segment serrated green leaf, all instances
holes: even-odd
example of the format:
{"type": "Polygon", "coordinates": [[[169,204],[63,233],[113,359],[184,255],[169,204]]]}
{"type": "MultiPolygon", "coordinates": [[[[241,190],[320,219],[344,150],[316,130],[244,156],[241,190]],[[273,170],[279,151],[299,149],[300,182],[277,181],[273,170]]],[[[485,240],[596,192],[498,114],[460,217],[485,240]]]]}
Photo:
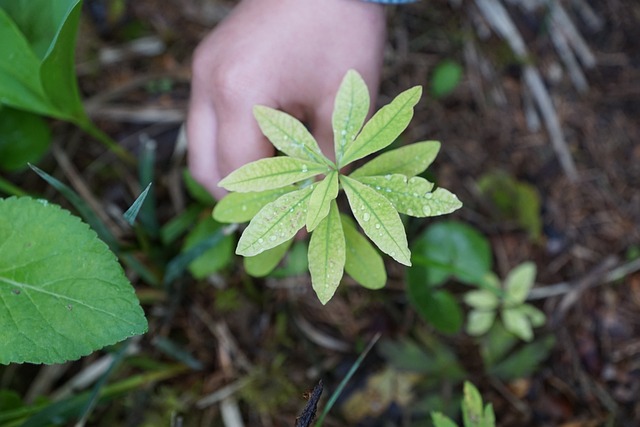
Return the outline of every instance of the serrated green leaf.
{"type": "MultiPolygon", "coordinates": [[[[205,251],[195,259],[189,263],[188,268],[192,275],[197,279],[201,279],[210,275],[222,269],[229,264],[232,259],[234,239],[233,235],[226,235],[214,245],[205,251]]],[[[182,252],[185,252],[194,247],[208,238],[222,228],[222,224],[210,217],[206,217],[198,222],[190,233],[186,236],[182,252]]]]}
{"type": "Polygon", "coordinates": [[[316,186],[310,198],[306,221],[308,233],[309,232],[313,231],[320,222],[322,220],[326,217],[329,212],[331,202],[336,198],[339,190],[338,177],[338,173],[334,171],[329,174],[320,182],[316,186]]]}
{"type": "Polygon", "coordinates": [[[105,346],[145,332],[147,323],[134,291],[113,254],[87,225],[58,206],[26,197],[20,198],[0,199],[0,324],[4,326],[0,330],[0,363],[58,363],[79,358],[105,346]]]}
{"type": "Polygon", "coordinates": [[[330,209],[329,213],[320,223],[311,236],[308,253],[309,269],[311,276],[313,288],[322,304],[326,304],[334,294],[341,281],[343,275],[345,262],[345,239],[339,213],[336,202],[332,201],[330,204],[330,209]]]}
{"type": "Polygon", "coordinates": [[[390,201],[394,206],[398,212],[417,217],[437,216],[450,213],[460,208],[462,204],[455,195],[442,188],[439,188],[432,192],[433,184],[421,177],[413,177],[409,179],[404,175],[394,174],[395,175],[375,176],[367,176],[356,179],[374,189],[390,201]]]}
{"type": "Polygon", "coordinates": [[[363,125],[369,110],[370,102],[369,92],[365,83],[361,76],[354,70],[349,70],[343,79],[336,96],[332,118],[332,122],[334,137],[334,146],[337,164],[339,164],[345,151],[353,141],[363,125]]]}
{"type": "Polygon", "coordinates": [[[506,308],[502,310],[502,320],[506,329],[523,340],[526,341],[531,341],[533,338],[533,331],[528,316],[522,310],[520,306],[515,308],[506,308]]]}
{"type": "Polygon", "coordinates": [[[383,196],[379,194],[374,190],[358,181],[342,175],[340,178],[354,216],[365,233],[379,248],[400,263],[409,266],[411,265],[410,256],[404,227],[397,212],[391,203],[383,196]]]}
{"type": "Polygon", "coordinates": [[[328,171],[327,166],[306,160],[302,160],[290,157],[283,156],[279,157],[265,158],[247,164],[235,170],[222,180],[218,185],[230,191],[243,192],[258,192],[285,187],[294,183],[310,178],[314,176],[328,171]]]}
{"type": "Polygon", "coordinates": [[[316,141],[303,123],[288,114],[269,107],[257,105],[253,108],[254,115],[263,133],[278,150],[292,157],[299,159],[328,165],[334,167],[333,163],[323,155],[316,141]]]}
{"type": "Polygon", "coordinates": [[[259,192],[241,193],[230,193],[217,203],[212,212],[213,218],[218,221],[224,223],[240,223],[249,221],[267,204],[274,201],[284,194],[294,191],[298,188],[291,185],[287,187],[259,192]]]}
{"type": "Polygon", "coordinates": [[[454,422],[449,418],[443,414],[438,412],[432,412],[431,415],[432,421],[434,425],[434,427],[458,427],[456,423],[454,422]]]}
{"type": "Polygon", "coordinates": [[[484,334],[489,331],[495,320],[496,314],[495,310],[471,310],[468,315],[467,326],[466,330],[469,335],[475,336],[479,336],[484,334]]]}
{"type": "Polygon", "coordinates": [[[281,261],[291,245],[294,239],[291,239],[273,248],[251,257],[244,257],[244,266],[247,273],[255,277],[263,277],[269,274],[281,261]]]}
{"type": "Polygon", "coordinates": [[[348,165],[352,162],[382,149],[392,143],[406,128],[413,116],[413,108],[419,100],[422,92],[421,87],[417,86],[404,91],[400,94],[389,104],[380,109],[365,125],[360,133],[353,142],[349,145],[345,151],[342,161],[338,164],[338,168],[348,165]]]}
{"type": "Polygon", "coordinates": [[[351,173],[349,176],[354,178],[358,177],[394,174],[399,174],[411,177],[419,174],[426,170],[436,157],[441,145],[439,141],[424,141],[411,144],[392,150],[386,152],[379,155],[351,173]]]}
{"type": "Polygon", "coordinates": [[[385,286],[387,278],[386,272],[383,260],[379,253],[361,233],[357,229],[352,219],[345,215],[341,215],[342,224],[345,237],[346,251],[345,272],[360,284],[366,288],[371,289],[379,289],[385,286]]]}
{"type": "Polygon", "coordinates": [[[261,253],[266,250],[273,248],[290,239],[304,226],[308,202],[315,185],[313,185],[282,195],[276,200],[264,206],[253,218],[239,240],[235,253],[245,256],[253,256],[261,253]]]}
{"type": "Polygon", "coordinates": [[[483,405],[481,396],[476,387],[470,382],[466,381],[463,390],[464,395],[462,408],[463,416],[463,420],[465,427],[480,427],[483,414],[483,405]]]}
{"type": "Polygon", "coordinates": [[[532,262],[526,262],[517,266],[509,272],[505,280],[505,303],[509,306],[513,306],[521,304],[526,300],[526,298],[534,284],[536,273],[536,265],[532,262]]]}
{"type": "Polygon", "coordinates": [[[38,115],[0,105],[0,169],[8,171],[15,171],[25,168],[28,163],[36,163],[47,151],[51,141],[51,132],[46,122],[38,115]]]}
{"type": "Polygon", "coordinates": [[[465,303],[475,308],[482,310],[491,310],[496,309],[499,305],[500,301],[496,294],[490,291],[486,290],[477,290],[473,291],[470,291],[465,294],[464,299],[465,303]]]}

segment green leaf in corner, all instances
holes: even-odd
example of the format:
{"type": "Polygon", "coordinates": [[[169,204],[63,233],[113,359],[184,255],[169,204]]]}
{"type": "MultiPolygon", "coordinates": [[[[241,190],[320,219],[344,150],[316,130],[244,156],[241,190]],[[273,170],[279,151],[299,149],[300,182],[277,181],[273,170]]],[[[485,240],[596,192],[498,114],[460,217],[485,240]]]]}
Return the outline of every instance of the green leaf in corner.
{"type": "Polygon", "coordinates": [[[219,186],[231,191],[242,192],[258,192],[285,187],[289,185],[309,178],[319,174],[327,172],[327,166],[322,164],[317,163],[284,156],[261,159],[247,164],[237,169],[220,181],[219,186]]]}
{"type": "Polygon", "coordinates": [[[332,201],[330,205],[330,209],[329,213],[320,223],[312,234],[310,239],[308,256],[312,285],[321,303],[325,304],[331,299],[340,283],[344,271],[345,259],[345,239],[339,213],[336,202],[332,201]]]}
{"type": "Polygon", "coordinates": [[[274,201],[284,194],[297,190],[293,185],[287,187],[259,192],[241,193],[229,193],[218,202],[214,208],[212,215],[215,220],[224,223],[241,223],[250,221],[265,205],[274,201]]]}
{"type": "Polygon", "coordinates": [[[397,212],[389,200],[372,189],[358,181],[342,175],[340,178],[353,213],[360,226],[368,237],[384,252],[400,263],[409,266],[411,265],[410,256],[405,230],[397,212]]]}
{"type": "Polygon", "coordinates": [[[273,248],[290,239],[304,226],[309,199],[315,185],[310,186],[285,194],[274,201],[264,206],[253,218],[239,240],[236,250],[237,255],[253,256],[261,253],[266,250],[273,248]]]}
{"type": "Polygon", "coordinates": [[[316,141],[303,123],[288,114],[269,107],[257,105],[253,108],[254,115],[262,132],[278,150],[294,158],[302,160],[325,164],[334,167],[333,163],[323,155],[316,141]]]}
{"type": "Polygon", "coordinates": [[[134,291],[113,254],[87,225],[58,206],[39,200],[12,197],[0,201],[0,324],[4,325],[0,333],[0,363],[58,363],[79,358],[103,347],[147,331],[147,323],[134,291]]]}
{"type": "Polygon", "coordinates": [[[336,199],[339,189],[338,178],[338,174],[336,171],[332,171],[320,182],[316,186],[310,198],[306,222],[307,226],[307,231],[312,232],[320,222],[326,217],[329,212],[331,202],[336,199]]]}
{"type": "Polygon", "coordinates": [[[353,178],[367,176],[386,175],[400,174],[409,177],[415,176],[425,171],[435,158],[441,146],[440,142],[436,141],[424,141],[411,144],[392,150],[386,152],[379,155],[351,173],[349,176],[353,178]]]}
{"type": "Polygon", "coordinates": [[[347,148],[341,161],[338,165],[339,169],[349,164],[352,162],[384,148],[389,145],[405,130],[413,116],[413,108],[419,100],[422,92],[421,88],[417,86],[404,91],[400,94],[389,104],[380,109],[365,125],[360,133],[353,142],[347,148]]]}
{"type": "Polygon", "coordinates": [[[244,266],[247,273],[255,277],[263,277],[271,273],[280,262],[290,247],[294,239],[291,239],[277,246],[252,257],[244,257],[244,266]]]}
{"type": "Polygon", "coordinates": [[[0,105],[0,169],[8,171],[14,171],[22,169],[26,167],[28,163],[36,163],[47,151],[49,147],[51,139],[51,135],[49,127],[45,121],[38,115],[4,106],[0,105]]]}
{"type": "Polygon", "coordinates": [[[371,244],[357,229],[355,224],[351,218],[345,215],[341,215],[342,226],[345,237],[346,251],[345,272],[365,288],[372,289],[379,289],[385,286],[387,278],[386,272],[383,260],[379,253],[371,244]]]}
{"type": "Polygon", "coordinates": [[[84,111],[77,86],[74,65],[75,43],[82,4],[81,0],[40,1],[18,2],[10,0],[0,0],[0,38],[3,42],[0,48],[0,57],[12,59],[0,64],[0,96],[6,104],[28,111],[86,124],[88,119],[84,111]]]}
{"type": "Polygon", "coordinates": [[[345,76],[338,90],[335,101],[332,119],[332,123],[334,135],[334,146],[336,157],[336,162],[340,164],[344,152],[353,141],[363,125],[369,110],[370,102],[370,97],[366,84],[360,75],[355,70],[349,70],[345,76]]]}

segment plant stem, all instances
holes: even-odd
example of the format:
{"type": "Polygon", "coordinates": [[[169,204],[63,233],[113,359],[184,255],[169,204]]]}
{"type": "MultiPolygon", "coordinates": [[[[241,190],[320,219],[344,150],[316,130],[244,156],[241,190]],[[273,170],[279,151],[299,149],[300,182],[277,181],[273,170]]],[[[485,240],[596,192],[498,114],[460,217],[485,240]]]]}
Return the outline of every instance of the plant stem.
{"type": "Polygon", "coordinates": [[[25,196],[29,194],[7,180],[1,177],[0,178],[0,192],[6,193],[6,194],[14,196],[25,196]]]}
{"type": "Polygon", "coordinates": [[[127,164],[132,165],[136,163],[135,157],[128,151],[121,146],[104,132],[94,125],[91,121],[87,119],[88,120],[76,121],[75,124],[88,134],[102,143],[122,160],[127,164]]]}

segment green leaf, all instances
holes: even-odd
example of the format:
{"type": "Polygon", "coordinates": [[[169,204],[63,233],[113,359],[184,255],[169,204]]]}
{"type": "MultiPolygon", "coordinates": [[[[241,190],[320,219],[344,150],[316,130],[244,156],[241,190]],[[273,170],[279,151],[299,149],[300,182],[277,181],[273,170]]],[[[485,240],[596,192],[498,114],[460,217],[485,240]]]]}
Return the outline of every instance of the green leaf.
{"type": "Polygon", "coordinates": [[[105,346],[145,332],[148,326],[134,291],[112,253],[88,226],[65,210],[41,200],[14,198],[0,200],[0,323],[4,326],[0,331],[0,363],[58,363],[79,358],[105,346]]]}
{"type": "Polygon", "coordinates": [[[502,310],[502,319],[506,329],[524,341],[531,341],[533,338],[533,331],[528,316],[521,310],[520,306],[515,308],[506,308],[502,310]]]}
{"type": "Polygon", "coordinates": [[[290,156],[301,160],[324,164],[334,167],[333,163],[322,154],[316,141],[303,123],[286,113],[264,106],[257,106],[253,109],[254,115],[263,133],[278,150],[290,156]]]}
{"type": "Polygon", "coordinates": [[[538,369],[540,363],[547,359],[555,344],[555,336],[549,335],[525,346],[494,366],[489,370],[489,374],[494,375],[503,380],[510,380],[529,376],[538,369]]]}
{"type": "Polygon", "coordinates": [[[216,201],[206,188],[205,188],[194,179],[191,174],[188,168],[184,168],[182,175],[183,181],[186,188],[187,192],[193,199],[206,206],[214,206],[216,201]]]}
{"type": "Polygon", "coordinates": [[[495,421],[495,416],[492,404],[487,404],[484,410],[483,421],[480,426],[481,427],[495,427],[496,422],[495,421]]]}
{"type": "Polygon", "coordinates": [[[332,122],[334,137],[334,146],[337,164],[340,164],[344,152],[353,141],[363,125],[369,110],[370,102],[370,97],[366,84],[360,75],[354,70],[349,70],[343,79],[336,96],[333,113],[332,122]]]}
{"type": "Polygon", "coordinates": [[[311,236],[308,255],[309,265],[313,288],[322,304],[326,304],[332,297],[340,283],[344,271],[345,259],[345,240],[339,213],[336,202],[332,201],[330,205],[330,209],[329,213],[320,223],[311,236]]]}
{"type": "Polygon", "coordinates": [[[458,427],[456,423],[454,422],[449,418],[443,414],[439,412],[432,412],[431,415],[432,421],[434,425],[434,427],[458,427]]]}
{"type": "Polygon", "coordinates": [[[349,145],[345,151],[342,161],[338,164],[338,168],[345,166],[352,162],[382,149],[392,143],[406,128],[413,116],[413,108],[419,100],[422,92],[420,87],[416,86],[401,93],[389,104],[380,109],[367,123],[354,141],[349,145]]]}
{"type": "Polygon", "coordinates": [[[360,284],[366,288],[371,289],[379,289],[385,286],[387,278],[384,263],[382,258],[378,252],[370,243],[357,229],[352,219],[345,215],[341,215],[342,225],[345,238],[346,248],[345,272],[360,284]]]}
{"type": "Polygon", "coordinates": [[[294,191],[296,187],[290,186],[287,187],[259,192],[241,193],[230,193],[217,203],[212,213],[214,219],[223,223],[240,223],[250,221],[265,205],[274,201],[284,194],[294,191]]]}
{"type": "Polygon", "coordinates": [[[51,140],[51,136],[49,128],[47,124],[42,118],[37,115],[7,107],[3,107],[0,103],[0,169],[8,171],[13,171],[22,169],[26,167],[28,163],[36,163],[48,150],[51,140]]]}
{"type": "Polygon", "coordinates": [[[327,166],[306,160],[302,160],[284,156],[279,157],[265,158],[247,164],[235,170],[222,180],[218,185],[230,191],[243,192],[258,192],[285,187],[289,185],[328,171],[327,166]]]}
{"type": "Polygon", "coordinates": [[[442,188],[439,188],[432,192],[433,184],[425,179],[420,177],[413,177],[408,180],[406,175],[392,174],[384,176],[367,176],[356,179],[374,189],[390,201],[399,212],[416,217],[424,217],[441,215],[450,213],[460,208],[462,204],[455,195],[442,188]]]}
{"type": "Polygon", "coordinates": [[[430,287],[425,283],[419,284],[416,280],[408,282],[407,292],[410,303],[422,318],[441,332],[451,334],[458,332],[463,324],[463,311],[453,295],[446,291],[443,291],[430,287]]]}
{"type": "Polygon", "coordinates": [[[0,48],[0,57],[11,59],[0,64],[0,97],[3,103],[28,111],[86,124],[89,120],[83,110],[75,77],[74,60],[75,41],[81,9],[81,0],[74,0],[17,2],[10,0],[0,0],[0,38],[3,42],[0,48]]]}
{"type": "Polygon", "coordinates": [[[0,48],[0,58],[7,58],[0,62],[0,99],[3,104],[40,114],[51,115],[55,114],[55,109],[46,97],[40,79],[39,72],[40,62],[31,49],[27,41],[11,18],[4,9],[8,3],[14,3],[17,7],[21,2],[12,2],[2,1],[0,5],[0,48]]]}
{"type": "Polygon", "coordinates": [[[519,265],[509,272],[505,280],[505,304],[508,306],[513,306],[521,304],[526,300],[526,298],[534,284],[536,273],[536,265],[532,262],[526,262],[519,265]]]}
{"type": "Polygon", "coordinates": [[[465,427],[480,427],[483,419],[483,407],[482,398],[476,387],[470,382],[466,381],[463,388],[464,395],[462,407],[463,419],[465,427]]]}
{"type": "Polygon", "coordinates": [[[464,283],[477,284],[484,283],[485,276],[490,270],[492,256],[488,240],[475,229],[466,224],[454,221],[441,221],[427,228],[415,241],[412,248],[414,266],[409,271],[409,280],[414,278],[432,285],[440,285],[452,275],[464,283]]]}
{"type": "Polygon", "coordinates": [[[533,327],[539,327],[543,325],[546,321],[546,315],[541,311],[535,307],[529,304],[522,304],[519,308],[529,319],[530,322],[533,327]]]}
{"type": "Polygon", "coordinates": [[[291,239],[273,248],[251,257],[244,257],[244,266],[247,273],[255,277],[263,277],[269,274],[281,261],[291,245],[294,239],[291,239]]]}
{"type": "MultiPolygon", "coordinates": [[[[195,259],[189,263],[188,268],[192,275],[197,279],[201,279],[219,271],[229,264],[233,256],[233,249],[234,239],[232,235],[226,235],[214,245],[205,251],[195,259]]],[[[182,251],[185,252],[204,241],[216,232],[221,229],[223,225],[210,217],[206,217],[198,222],[185,239],[184,245],[182,251]]]]}
{"type": "Polygon", "coordinates": [[[132,205],[127,210],[123,215],[123,217],[129,225],[133,225],[138,214],[142,206],[151,187],[152,183],[149,183],[147,186],[136,199],[132,205]]]}
{"type": "Polygon", "coordinates": [[[496,294],[490,291],[486,290],[477,290],[473,291],[470,291],[465,294],[464,299],[465,303],[475,308],[482,310],[492,310],[496,309],[500,305],[500,301],[496,294]]]}
{"type": "Polygon", "coordinates": [[[264,206],[255,216],[244,231],[238,243],[236,254],[246,256],[253,256],[272,248],[292,238],[304,225],[308,202],[314,186],[313,185],[282,195],[276,200],[264,206]]]}
{"type": "Polygon", "coordinates": [[[355,180],[342,175],[340,178],[353,213],[360,226],[368,237],[383,251],[400,263],[406,265],[411,265],[410,252],[408,248],[405,230],[397,212],[388,200],[369,187],[355,180]]]}
{"type": "Polygon", "coordinates": [[[496,312],[493,310],[477,310],[471,310],[468,315],[467,327],[466,330],[469,335],[475,336],[479,336],[483,335],[488,332],[493,325],[496,317],[496,312]]]}
{"type": "Polygon", "coordinates": [[[336,171],[332,171],[320,182],[316,186],[310,198],[306,221],[307,227],[307,231],[312,232],[321,221],[326,217],[329,212],[331,202],[336,199],[339,189],[338,178],[338,174],[336,171]]]}
{"type": "Polygon", "coordinates": [[[379,155],[351,173],[349,176],[353,178],[366,176],[370,176],[394,174],[400,174],[408,177],[412,177],[421,173],[428,168],[435,158],[441,146],[440,142],[436,141],[424,141],[411,144],[392,150],[386,152],[379,155]]]}
{"type": "Polygon", "coordinates": [[[459,84],[462,77],[463,71],[462,67],[457,62],[449,60],[445,60],[437,64],[432,73],[430,88],[431,88],[431,95],[436,98],[444,97],[454,91],[459,84]]]}

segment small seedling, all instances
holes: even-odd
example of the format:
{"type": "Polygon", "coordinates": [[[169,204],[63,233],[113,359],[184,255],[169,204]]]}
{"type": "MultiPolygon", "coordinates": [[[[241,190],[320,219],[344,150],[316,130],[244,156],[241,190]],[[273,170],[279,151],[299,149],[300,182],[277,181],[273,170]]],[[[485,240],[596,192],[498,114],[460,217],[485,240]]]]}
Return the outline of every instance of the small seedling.
{"type": "Polygon", "coordinates": [[[473,308],[469,314],[467,332],[472,335],[482,335],[488,331],[494,323],[498,310],[500,310],[503,323],[506,329],[523,340],[530,342],[533,338],[533,328],[542,326],[546,319],[544,313],[533,306],[525,303],[526,298],[534,283],[536,272],[535,264],[526,262],[514,268],[506,277],[503,288],[500,287],[500,281],[492,272],[487,275],[487,283],[493,290],[485,289],[468,292],[465,296],[465,302],[473,308]]]}
{"type": "MultiPolygon", "coordinates": [[[[482,397],[476,387],[471,382],[465,382],[464,387],[464,397],[462,404],[463,427],[495,427],[495,417],[492,405],[488,404],[483,407],[482,397]]],[[[457,427],[457,424],[449,418],[437,411],[432,414],[432,420],[435,427],[457,427]]]]}
{"type": "Polygon", "coordinates": [[[356,71],[350,70],[345,76],[336,95],[332,122],[336,162],[330,160],[321,152],[317,142],[302,123],[288,114],[263,106],[255,106],[254,114],[263,133],[284,156],[262,159],[248,164],[233,172],[220,182],[220,186],[232,192],[214,208],[213,217],[220,222],[250,222],[238,242],[236,253],[246,257],[259,257],[266,263],[285,254],[278,247],[287,244],[303,226],[311,235],[308,252],[309,268],[314,289],[323,305],[329,301],[335,292],[345,271],[363,286],[376,289],[385,286],[386,275],[382,258],[347,216],[339,213],[336,199],[341,189],[345,192],[352,213],[365,235],[383,252],[402,264],[411,265],[406,235],[399,213],[417,217],[426,217],[447,214],[461,207],[461,203],[455,195],[418,176],[431,164],[441,145],[437,141],[423,141],[383,153],[347,175],[343,173],[343,168],[390,145],[408,126],[422,91],[420,87],[413,87],[403,92],[381,109],[365,124],[370,104],[369,93],[364,81],[356,71]],[[315,177],[324,177],[316,182],[315,177]]]}

